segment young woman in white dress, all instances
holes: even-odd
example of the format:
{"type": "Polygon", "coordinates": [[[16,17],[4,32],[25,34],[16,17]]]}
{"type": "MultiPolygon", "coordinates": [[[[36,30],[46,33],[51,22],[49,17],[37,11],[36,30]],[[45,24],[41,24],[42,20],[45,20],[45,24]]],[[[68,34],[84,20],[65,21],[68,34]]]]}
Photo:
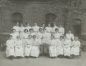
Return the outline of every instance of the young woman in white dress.
{"type": "Polygon", "coordinates": [[[51,40],[49,41],[51,41],[49,45],[49,55],[52,59],[53,58],[57,57],[57,39],[55,39],[55,38],[52,34],[51,36],[51,40]]]}
{"type": "Polygon", "coordinates": [[[11,35],[10,37],[6,42],[6,57],[11,58],[9,59],[13,59],[14,56],[15,58],[15,42],[13,38],[12,37],[11,35]]]}
{"type": "Polygon", "coordinates": [[[24,49],[22,45],[23,42],[22,41],[19,36],[18,36],[16,40],[15,41],[15,57],[19,58],[24,57],[24,49]]]}
{"type": "Polygon", "coordinates": [[[45,27],[46,32],[47,32],[51,33],[52,29],[52,28],[50,24],[47,24],[49,25],[45,27]]]}
{"type": "Polygon", "coordinates": [[[56,28],[54,33],[53,34],[55,38],[56,39],[60,39],[61,35],[59,32],[60,31],[56,28]]]}
{"type": "Polygon", "coordinates": [[[68,58],[72,57],[71,56],[71,46],[72,42],[71,39],[65,38],[64,41],[63,49],[64,53],[64,56],[68,58]]]}
{"type": "Polygon", "coordinates": [[[65,31],[64,26],[63,28],[61,24],[58,29],[59,29],[59,32],[61,36],[64,36],[65,31]]]}
{"type": "Polygon", "coordinates": [[[33,41],[31,40],[33,40],[31,35],[28,35],[28,37],[25,42],[24,49],[24,55],[26,58],[30,57],[31,49],[32,49],[32,45],[33,41]]]}
{"type": "Polygon", "coordinates": [[[40,49],[39,49],[41,42],[41,40],[39,39],[37,39],[36,35],[33,35],[32,45],[31,54],[30,55],[35,58],[39,57],[40,53],[40,49]]]}
{"type": "Polygon", "coordinates": [[[74,56],[79,56],[80,54],[80,44],[81,44],[77,36],[76,38],[75,36],[74,41],[72,41],[71,51],[71,55],[74,56]]]}
{"type": "Polygon", "coordinates": [[[74,38],[74,34],[69,30],[67,34],[66,32],[66,38],[72,40],[73,42],[74,38]]]}
{"type": "Polygon", "coordinates": [[[38,23],[34,23],[34,26],[31,28],[35,31],[33,32],[38,32],[40,27],[36,24],[38,23]]]}

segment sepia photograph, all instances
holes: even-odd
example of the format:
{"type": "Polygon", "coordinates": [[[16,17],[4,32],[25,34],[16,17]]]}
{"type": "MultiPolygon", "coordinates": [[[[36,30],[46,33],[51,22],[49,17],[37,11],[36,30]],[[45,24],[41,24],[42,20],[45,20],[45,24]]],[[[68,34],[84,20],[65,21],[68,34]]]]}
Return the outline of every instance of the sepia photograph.
{"type": "Polygon", "coordinates": [[[86,66],[86,0],[0,0],[0,66],[86,66]]]}

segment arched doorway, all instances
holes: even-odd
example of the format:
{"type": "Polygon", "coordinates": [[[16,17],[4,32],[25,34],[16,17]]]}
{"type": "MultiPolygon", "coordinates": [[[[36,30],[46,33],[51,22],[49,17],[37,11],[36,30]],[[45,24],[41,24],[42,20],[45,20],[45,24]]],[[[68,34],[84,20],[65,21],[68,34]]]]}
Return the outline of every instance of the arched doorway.
{"type": "Polygon", "coordinates": [[[45,16],[46,27],[48,24],[52,24],[50,25],[53,26],[53,24],[57,16],[53,13],[47,13],[45,16]]]}
{"type": "Polygon", "coordinates": [[[12,14],[12,22],[15,23],[19,22],[20,24],[23,23],[23,17],[22,13],[18,12],[16,12],[12,14]]]}

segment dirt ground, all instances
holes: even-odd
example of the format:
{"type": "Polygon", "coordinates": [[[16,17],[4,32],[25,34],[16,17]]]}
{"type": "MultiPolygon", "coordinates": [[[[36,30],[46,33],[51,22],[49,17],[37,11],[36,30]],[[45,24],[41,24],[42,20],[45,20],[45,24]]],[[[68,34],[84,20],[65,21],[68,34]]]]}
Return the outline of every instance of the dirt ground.
{"type": "Polygon", "coordinates": [[[17,59],[11,60],[6,58],[5,56],[5,52],[0,52],[0,66],[86,66],[86,52],[82,52],[82,55],[78,58],[71,59],[63,58],[58,58],[52,59],[47,57],[41,56],[38,58],[27,58],[29,59],[25,58],[17,59]]]}

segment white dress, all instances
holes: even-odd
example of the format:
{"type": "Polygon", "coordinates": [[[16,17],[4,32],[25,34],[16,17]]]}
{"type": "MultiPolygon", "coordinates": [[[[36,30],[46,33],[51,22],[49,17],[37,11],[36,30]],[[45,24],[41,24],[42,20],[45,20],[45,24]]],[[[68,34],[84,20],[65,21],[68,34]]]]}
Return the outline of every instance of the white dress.
{"type": "Polygon", "coordinates": [[[43,43],[42,44],[43,37],[43,33],[38,32],[36,35],[37,35],[37,39],[40,39],[42,45],[43,43]]]}
{"type": "Polygon", "coordinates": [[[31,26],[27,26],[23,28],[26,29],[29,31],[30,28],[31,30],[31,26]]]}
{"type": "Polygon", "coordinates": [[[70,56],[71,54],[71,40],[67,39],[65,39],[64,42],[64,56],[70,56]]]}
{"type": "Polygon", "coordinates": [[[61,36],[63,36],[65,32],[64,28],[63,27],[59,27],[59,32],[61,36]]]}
{"type": "Polygon", "coordinates": [[[49,33],[53,30],[52,29],[51,27],[47,27],[45,28],[46,32],[50,32],[49,33]]]}
{"type": "Polygon", "coordinates": [[[15,26],[12,28],[16,30],[16,32],[18,32],[20,31],[20,27],[19,26],[15,26]]]}
{"type": "Polygon", "coordinates": [[[37,32],[31,32],[33,33],[29,32],[28,35],[34,36],[32,35],[37,35],[37,32]]]}
{"type": "Polygon", "coordinates": [[[43,35],[43,38],[42,43],[50,44],[51,37],[51,33],[47,32],[46,31],[43,35]]]}
{"type": "Polygon", "coordinates": [[[31,51],[31,56],[34,57],[38,57],[40,53],[39,46],[41,43],[40,39],[34,39],[36,40],[33,39],[32,43],[33,43],[31,51]]]}
{"type": "Polygon", "coordinates": [[[23,26],[21,26],[20,29],[21,32],[24,32],[25,27],[23,26]]]}
{"type": "Polygon", "coordinates": [[[27,38],[26,43],[24,47],[24,56],[30,56],[31,51],[32,47],[32,39],[28,39],[27,38]]]}
{"type": "Polygon", "coordinates": [[[39,30],[39,26],[34,26],[32,27],[35,32],[38,32],[39,30]]]}
{"type": "Polygon", "coordinates": [[[24,31],[20,36],[23,43],[22,43],[23,45],[23,47],[26,42],[28,37],[28,33],[24,33],[24,31]]]}
{"type": "Polygon", "coordinates": [[[58,26],[54,26],[52,29],[52,32],[55,32],[55,29],[58,29],[58,26]]]}
{"type": "Polygon", "coordinates": [[[19,37],[19,32],[16,32],[9,34],[13,37],[11,38],[15,40],[17,37],[18,35],[19,37]]]}
{"type": "Polygon", "coordinates": [[[56,57],[57,55],[57,40],[53,39],[52,41],[51,39],[51,43],[49,47],[49,53],[50,57],[56,57]]]}
{"type": "Polygon", "coordinates": [[[74,40],[74,36],[71,32],[70,34],[66,34],[66,38],[72,40],[70,39],[74,40]]]}
{"type": "Polygon", "coordinates": [[[14,47],[15,47],[15,43],[13,39],[9,40],[7,40],[6,45],[7,46],[6,49],[6,57],[13,56],[15,56],[15,52],[14,47]]]}
{"type": "Polygon", "coordinates": [[[55,39],[60,39],[60,35],[61,37],[60,33],[56,32],[58,33],[55,32],[53,35],[54,35],[55,39]]]}
{"type": "Polygon", "coordinates": [[[75,55],[79,55],[80,53],[80,41],[75,41],[75,39],[72,43],[71,54],[75,55]]]}
{"type": "Polygon", "coordinates": [[[57,39],[57,57],[59,55],[63,55],[63,42],[59,39],[57,39]]]}
{"type": "Polygon", "coordinates": [[[15,48],[15,56],[18,57],[16,56],[24,57],[24,50],[22,46],[22,40],[19,40],[19,39],[15,41],[15,45],[16,43],[15,48]]]}
{"type": "Polygon", "coordinates": [[[43,35],[41,32],[38,32],[37,34],[37,38],[42,39],[43,35]]]}

